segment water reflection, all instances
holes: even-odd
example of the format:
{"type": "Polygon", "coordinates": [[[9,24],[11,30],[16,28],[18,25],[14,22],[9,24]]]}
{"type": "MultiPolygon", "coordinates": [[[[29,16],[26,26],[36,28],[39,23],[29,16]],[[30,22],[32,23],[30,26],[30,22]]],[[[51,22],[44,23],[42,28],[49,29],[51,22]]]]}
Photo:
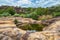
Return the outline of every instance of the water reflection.
{"type": "Polygon", "coordinates": [[[35,30],[27,30],[27,32],[33,33],[37,31],[35,30]]]}

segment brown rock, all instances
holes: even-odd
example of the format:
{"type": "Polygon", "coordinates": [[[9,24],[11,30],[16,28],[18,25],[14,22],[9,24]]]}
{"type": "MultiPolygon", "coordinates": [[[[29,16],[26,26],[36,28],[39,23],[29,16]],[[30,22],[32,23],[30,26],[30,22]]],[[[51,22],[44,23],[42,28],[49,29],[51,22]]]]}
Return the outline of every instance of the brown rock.
{"type": "MultiPolygon", "coordinates": [[[[8,19],[10,20],[6,20],[7,18],[4,20],[0,20],[1,21],[0,24],[0,40],[60,40],[60,21],[57,21],[53,23],[46,28],[44,28],[44,30],[40,32],[32,32],[34,33],[27,32],[16,27],[16,26],[13,21],[13,20],[8,19]]],[[[26,20],[29,20],[27,19],[23,19],[21,20],[19,21],[23,22],[21,21],[23,20],[24,23],[24,20],[26,24],[27,23],[31,21],[26,22],[26,20]]],[[[37,22],[37,21],[33,21],[32,23],[37,22]]],[[[38,21],[39,23],[42,21],[38,21]]]]}
{"type": "Polygon", "coordinates": [[[23,35],[27,32],[22,30],[18,28],[17,28],[13,21],[5,21],[7,20],[3,21],[1,19],[0,26],[0,40],[20,40],[22,36],[23,35]]]}

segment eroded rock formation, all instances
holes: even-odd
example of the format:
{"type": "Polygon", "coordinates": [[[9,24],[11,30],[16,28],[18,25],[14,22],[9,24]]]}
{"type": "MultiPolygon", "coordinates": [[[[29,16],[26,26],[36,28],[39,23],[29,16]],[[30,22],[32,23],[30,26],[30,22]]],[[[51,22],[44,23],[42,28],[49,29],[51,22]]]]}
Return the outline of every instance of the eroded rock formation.
{"type": "Polygon", "coordinates": [[[25,34],[26,31],[24,31],[16,27],[16,25],[12,22],[14,21],[2,21],[1,19],[0,24],[0,40],[20,40],[22,35],[25,34]]]}
{"type": "Polygon", "coordinates": [[[32,33],[29,35],[28,40],[60,40],[60,21],[55,21],[57,22],[52,23],[50,26],[45,28],[44,31],[32,33]]]}
{"type": "Polygon", "coordinates": [[[4,19],[6,20],[0,20],[0,40],[60,40],[60,21],[57,21],[48,26],[49,27],[44,28],[44,30],[40,32],[28,32],[20,29],[16,27],[16,26],[13,21],[14,20],[8,20],[4,19]]]}

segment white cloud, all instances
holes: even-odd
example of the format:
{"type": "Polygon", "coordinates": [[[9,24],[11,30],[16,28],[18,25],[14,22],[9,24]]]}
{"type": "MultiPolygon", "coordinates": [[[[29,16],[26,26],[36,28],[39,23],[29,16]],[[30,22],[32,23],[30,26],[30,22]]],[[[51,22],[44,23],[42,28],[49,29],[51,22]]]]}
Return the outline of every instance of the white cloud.
{"type": "Polygon", "coordinates": [[[60,4],[60,0],[33,0],[37,2],[33,3],[35,2],[31,2],[31,0],[0,0],[0,5],[5,5],[16,6],[29,7],[29,6],[32,7],[40,7],[38,6],[45,7],[50,6],[58,4],[60,4]]]}

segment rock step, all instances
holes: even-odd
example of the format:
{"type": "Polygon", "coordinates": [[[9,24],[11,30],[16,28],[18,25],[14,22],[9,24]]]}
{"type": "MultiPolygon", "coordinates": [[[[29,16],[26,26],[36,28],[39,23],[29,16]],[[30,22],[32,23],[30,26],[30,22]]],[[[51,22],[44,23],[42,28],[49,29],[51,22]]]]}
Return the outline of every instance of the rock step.
{"type": "Polygon", "coordinates": [[[13,27],[16,27],[16,25],[14,24],[0,24],[0,28],[4,28],[11,27],[9,28],[13,27]]]}
{"type": "Polygon", "coordinates": [[[13,21],[9,21],[5,20],[7,21],[0,20],[0,29],[3,28],[15,28],[16,26],[13,21]]]}
{"type": "Polygon", "coordinates": [[[0,20],[0,24],[10,24],[14,22],[10,20],[4,20],[6,21],[0,20]]]}

